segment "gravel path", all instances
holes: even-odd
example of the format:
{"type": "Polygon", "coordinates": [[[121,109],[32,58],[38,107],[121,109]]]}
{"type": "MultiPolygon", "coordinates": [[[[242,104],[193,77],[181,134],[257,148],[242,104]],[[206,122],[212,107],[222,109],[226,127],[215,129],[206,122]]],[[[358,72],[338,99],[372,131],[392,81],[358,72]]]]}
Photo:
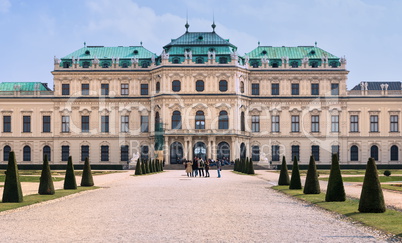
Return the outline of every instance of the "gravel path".
{"type": "Polygon", "coordinates": [[[222,178],[215,178],[217,172],[211,171],[211,178],[187,178],[182,171],[169,171],[159,174],[135,177],[129,175],[133,172],[110,175],[111,180],[105,188],[87,192],[31,207],[0,213],[0,233],[2,242],[205,242],[377,242],[382,240],[367,232],[365,228],[337,219],[331,214],[315,208],[276,192],[270,188],[267,182],[255,176],[238,175],[224,170],[222,178]]]}

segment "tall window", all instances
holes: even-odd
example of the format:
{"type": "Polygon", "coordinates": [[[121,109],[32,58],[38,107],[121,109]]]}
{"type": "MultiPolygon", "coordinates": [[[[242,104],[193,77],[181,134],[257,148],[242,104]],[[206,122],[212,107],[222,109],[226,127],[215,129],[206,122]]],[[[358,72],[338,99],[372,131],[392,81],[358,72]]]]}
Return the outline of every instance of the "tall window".
{"type": "Polygon", "coordinates": [[[356,115],[351,115],[350,118],[350,132],[359,132],[359,117],[356,115]]]}
{"type": "Polygon", "coordinates": [[[399,126],[398,115],[391,115],[390,118],[390,132],[398,132],[399,130],[399,126]]]}
{"type": "Polygon", "coordinates": [[[51,162],[51,149],[50,147],[46,145],[46,146],[43,147],[43,160],[45,156],[46,154],[49,162],[50,160],[51,162]]]}
{"type": "Polygon", "coordinates": [[[147,146],[141,146],[141,160],[148,160],[149,156],[149,147],[147,146]]]}
{"type": "Polygon", "coordinates": [[[219,83],[219,90],[222,92],[224,92],[228,90],[228,82],[225,80],[221,80],[219,83]]]}
{"type": "Polygon", "coordinates": [[[252,118],[252,132],[260,132],[260,119],[259,115],[253,115],[252,118]]]}
{"type": "Polygon", "coordinates": [[[3,116],[3,132],[11,132],[11,116],[3,116]]]}
{"type": "Polygon", "coordinates": [[[272,145],[272,161],[278,161],[280,160],[280,156],[279,145],[272,145]]]}
{"type": "Polygon", "coordinates": [[[204,81],[202,80],[197,80],[196,83],[196,91],[200,92],[204,91],[204,81]]]}
{"type": "Polygon", "coordinates": [[[109,95],[109,84],[101,84],[101,95],[109,95]]]}
{"type": "Polygon", "coordinates": [[[23,132],[31,132],[31,116],[23,116],[23,132]]]}
{"type": "Polygon", "coordinates": [[[244,89],[245,91],[244,87],[244,83],[242,80],[240,83],[240,92],[243,93],[244,93],[244,89]]]}
{"type": "Polygon", "coordinates": [[[299,145],[292,145],[291,148],[292,156],[291,158],[293,161],[294,157],[296,157],[296,158],[299,162],[300,154],[300,149],[299,145]]]}
{"type": "Polygon", "coordinates": [[[398,146],[394,145],[392,147],[391,145],[390,154],[390,160],[393,161],[398,161],[399,159],[399,150],[398,146]]]}
{"type": "Polygon", "coordinates": [[[24,146],[23,151],[23,161],[31,161],[31,148],[28,146],[24,146]]]}
{"type": "Polygon", "coordinates": [[[141,95],[148,95],[148,84],[141,84],[141,95]]]}
{"type": "Polygon", "coordinates": [[[125,115],[121,116],[121,132],[124,133],[128,133],[129,131],[129,116],[125,115]]]}
{"type": "Polygon", "coordinates": [[[149,117],[147,116],[141,116],[141,132],[149,132],[149,117]]]}
{"type": "Polygon", "coordinates": [[[374,145],[372,147],[371,145],[370,152],[370,158],[371,156],[374,160],[378,161],[379,156],[377,155],[379,154],[378,150],[378,146],[374,145]]]}
{"type": "Polygon", "coordinates": [[[181,115],[180,111],[174,111],[172,115],[172,129],[182,129],[181,119],[181,115]]]}
{"type": "Polygon", "coordinates": [[[101,161],[109,161],[109,146],[107,145],[102,145],[101,148],[101,161]]]}
{"type": "Polygon", "coordinates": [[[370,132],[379,132],[378,119],[378,115],[371,115],[370,118],[370,132]]]}
{"type": "Polygon", "coordinates": [[[70,117],[68,116],[62,116],[62,131],[63,133],[67,133],[70,132],[70,117]]]}
{"type": "Polygon", "coordinates": [[[198,111],[196,112],[195,121],[195,129],[205,129],[205,119],[204,112],[202,111],[198,111]]]}
{"type": "Polygon", "coordinates": [[[43,116],[42,119],[42,123],[43,127],[42,131],[45,132],[51,132],[51,117],[49,116],[43,116]]]}
{"type": "Polygon", "coordinates": [[[101,116],[101,132],[104,133],[108,133],[109,131],[109,116],[101,116]]]}
{"type": "Polygon", "coordinates": [[[172,83],[172,91],[177,92],[179,92],[181,89],[181,82],[178,80],[174,80],[172,83]]]}
{"type": "Polygon", "coordinates": [[[260,161],[260,150],[259,146],[252,146],[252,161],[260,161]]]}
{"type": "Polygon", "coordinates": [[[311,95],[319,95],[319,85],[318,83],[315,83],[311,84],[311,95]]]}
{"type": "Polygon", "coordinates": [[[81,161],[85,161],[86,158],[89,158],[89,146],[87,145],[82,145],[81,148],[81,161]]]}
{"type": "Polygon", "coordinates": [[[3,161],[8,161],[9,157],[9,153],[11,152],[11,147],[7,145],[5,147],[4,145],[3,152],[3,161]]]}
{"type": "Polygon", "coordinates": [[[312,154],[315,160],[316,161],[320,161],[320,155],[319,146],[317,145],[313,145],[312,148],[312,154]]]}
{"type": "Polygon", "coordinates": [[[339,159],[340,146],[338,145],[332,145],[331,148],[331,153],[333,154],[337,154],[337,155],[339,159]]]}
{"type": "Polygon", "coordinates": [[[331,118],[331,132],[339,132],[339,115],[332,115],[331,118]]]}
{"type": "Polygon", "coordinates": [[[292,115],[291,118],[291,132],[300,132],[299,116],[300,115],[292,115]]]}
{"type": "Polygon", "coordinates": [[[84,95],[89,95],[89,84],[81,84],[81,94],[84,95]]]}
{"type": "Polygon", "coordinates": [[[244,112],[241,112],[241,118],[240,116],[241,124],[241,131],[245,131],[245,116],[244,112]]]}
{"type": "Polygon", "coordinates": [[[120,149],[121,150],[120,152],[121,156],[120,160],[123,161],[129,161],[129,146],[127,145],[122,145],[120,149]]]}
{"type": "Polygon", "coordinates": [[[121,84],[121,95],[128,95],[129,93],[129,84],[121,84]]]}
{"type": "Polygon", "coordinates": [[[271,85],[271,95],[279,95],[279,83],[274,83],[272,84],[271,85]]]}
{"type": "Polygon", "coordinates": [[[272,121],[271,128],[272,128],[272,132],[280,132],[280,124],[279,115],[274,115],[271,117],[272,121]]]}
{"type": "Polygon", "coordinates": [[[219,129],[228,129],[229,127],[229,122],[228,113],[225,111],[220,111],[219,115],[218,128],[219,129]]]}
{"type": "Polygon", "coordinates": [[[319,116],[317,115],[312,115],[311,118],[311,132],[319,132],[319,116]]]}
{"type": "Polygon", "coordinates": [[[259,95],[260,94],[259,85],[258,83],[253,83],[252,86],[252,95],[259,95]]]}
{"type": "Polygon", "coordinates": [[[337,83],[332,83],[331,86],[331,95],[339,95],[339,84],[337,83]]]}
{"type": "Polygon", "coordinates": [[[358,147],[356,145],[352,145],[354,146],[351,146],[350,151],[350,157],[351,161],[358,161],[359,159],[359,154],[358,147]]]}
{"type": "Polygon", "coordinates": [[[159,93],[160,91],[160,82],[157,82],[156,85],[156,93],[159,93]]]}
{"type": "Polygon", "coordinates": [[[70,147],[67,145],[63,145],[61,150],[62,154],[62,161],[68,161],[68,159],[70,155],[70,147]]]}
{"type": "Polygon", "coordinates": [[[291,85],[291,89],[292,95],[299,95],[299,85],[298,83],[294,83],[292,84],[291,85]]]}
{"type": "Polygon", "coordinates": [[[88,133],[90,128],[89,121],[89,116],[81,116],[81,132],[84,133],[88,133]]]}
{"type": "Polygon", "coordinates": [[[70,85],[68,84],[62,84],[62,95],[70,95],[70,85]]]}

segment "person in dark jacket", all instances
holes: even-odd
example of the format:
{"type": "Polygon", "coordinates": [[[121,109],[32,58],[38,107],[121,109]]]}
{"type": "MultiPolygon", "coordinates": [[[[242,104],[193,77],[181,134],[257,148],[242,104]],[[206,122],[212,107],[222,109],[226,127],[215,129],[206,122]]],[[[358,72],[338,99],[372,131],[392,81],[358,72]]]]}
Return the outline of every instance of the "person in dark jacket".
{"type": "Polygon", "coordinates": [[[196,156],[193,160],[192,168],[193,170],[193,177],[196,177],[198,174],[198,159],[196,156]]]}
{"type": "Polygon", "coordinates": [[[205,163],[205,177],[210,177],[209,171],[210,167],[210,159],[208,159],[205,163]]]}

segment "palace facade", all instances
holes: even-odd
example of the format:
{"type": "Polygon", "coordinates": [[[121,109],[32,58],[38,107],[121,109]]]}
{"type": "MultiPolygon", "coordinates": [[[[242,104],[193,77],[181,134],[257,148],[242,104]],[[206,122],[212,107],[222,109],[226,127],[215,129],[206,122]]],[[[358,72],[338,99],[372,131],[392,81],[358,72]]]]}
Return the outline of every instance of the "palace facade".
{"type": "Polygon", "coordinates": [[[401,160],[401,123],[402,95],[400,82],[362,82],[351,90],[347,90],[347,77],[346,60],[315,46],[282,47],[260,46],[242,56],[238,55],[236,46],[216,33],[214,24],[212,32],[191,32],[187,31],[181,36],[167,44],[159,56],[142,46],[116,47],[86,46],[60,59],[54,59],[54,90],[43,83],[0,83],[0,151],[0,160],[5,164],[10,150],[16,151],[17,161],[22,164],[41,164],[45,153],[53,164],[64,164],[70,154],[75,163],[83,163],[85,157],[89,157],[92,164],[122,165],[138,157],[163,159],[168,163],[178,163],[180,159],[198,156],[206,158],[230,158],[249,157],[262,163],[279,164],[283,154],[290,160],[296,155],[302,163],[308,163],[310,154],[314,156],[318,164],[330,164],[332,153],[338,153],[342,164],[365,164],[369,157],[373,157],[381,164],[398,164],[401,160]]]}

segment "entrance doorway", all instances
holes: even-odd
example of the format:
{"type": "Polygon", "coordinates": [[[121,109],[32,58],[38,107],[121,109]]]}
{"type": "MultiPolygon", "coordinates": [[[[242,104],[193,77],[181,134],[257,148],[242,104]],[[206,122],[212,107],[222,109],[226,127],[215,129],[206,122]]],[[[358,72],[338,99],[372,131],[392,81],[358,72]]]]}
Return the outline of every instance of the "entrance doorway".
{"type": "Polygon", "coordinates": [[[230,147],[228,143],[226,142],[222,142],[218,144],[217,151],[217,159],[221,159],[226,158],[229,162],[230,160],[230,147]]]}
{"type": "Polygon", "coordinates": [[[175,164],[182,163],[181,159],[183,158],[183,147],[181,143],[179,142],[175,142],[171,144],[170,149],[170,164],[175,164]]]}
{"type": "Polygon", "coordinates": [[[206,145],[202,142],[197,142],[194,146],[194,157],[201,158],[205,161],[206,159],[207,154],[207,150],[206,145]]]}

